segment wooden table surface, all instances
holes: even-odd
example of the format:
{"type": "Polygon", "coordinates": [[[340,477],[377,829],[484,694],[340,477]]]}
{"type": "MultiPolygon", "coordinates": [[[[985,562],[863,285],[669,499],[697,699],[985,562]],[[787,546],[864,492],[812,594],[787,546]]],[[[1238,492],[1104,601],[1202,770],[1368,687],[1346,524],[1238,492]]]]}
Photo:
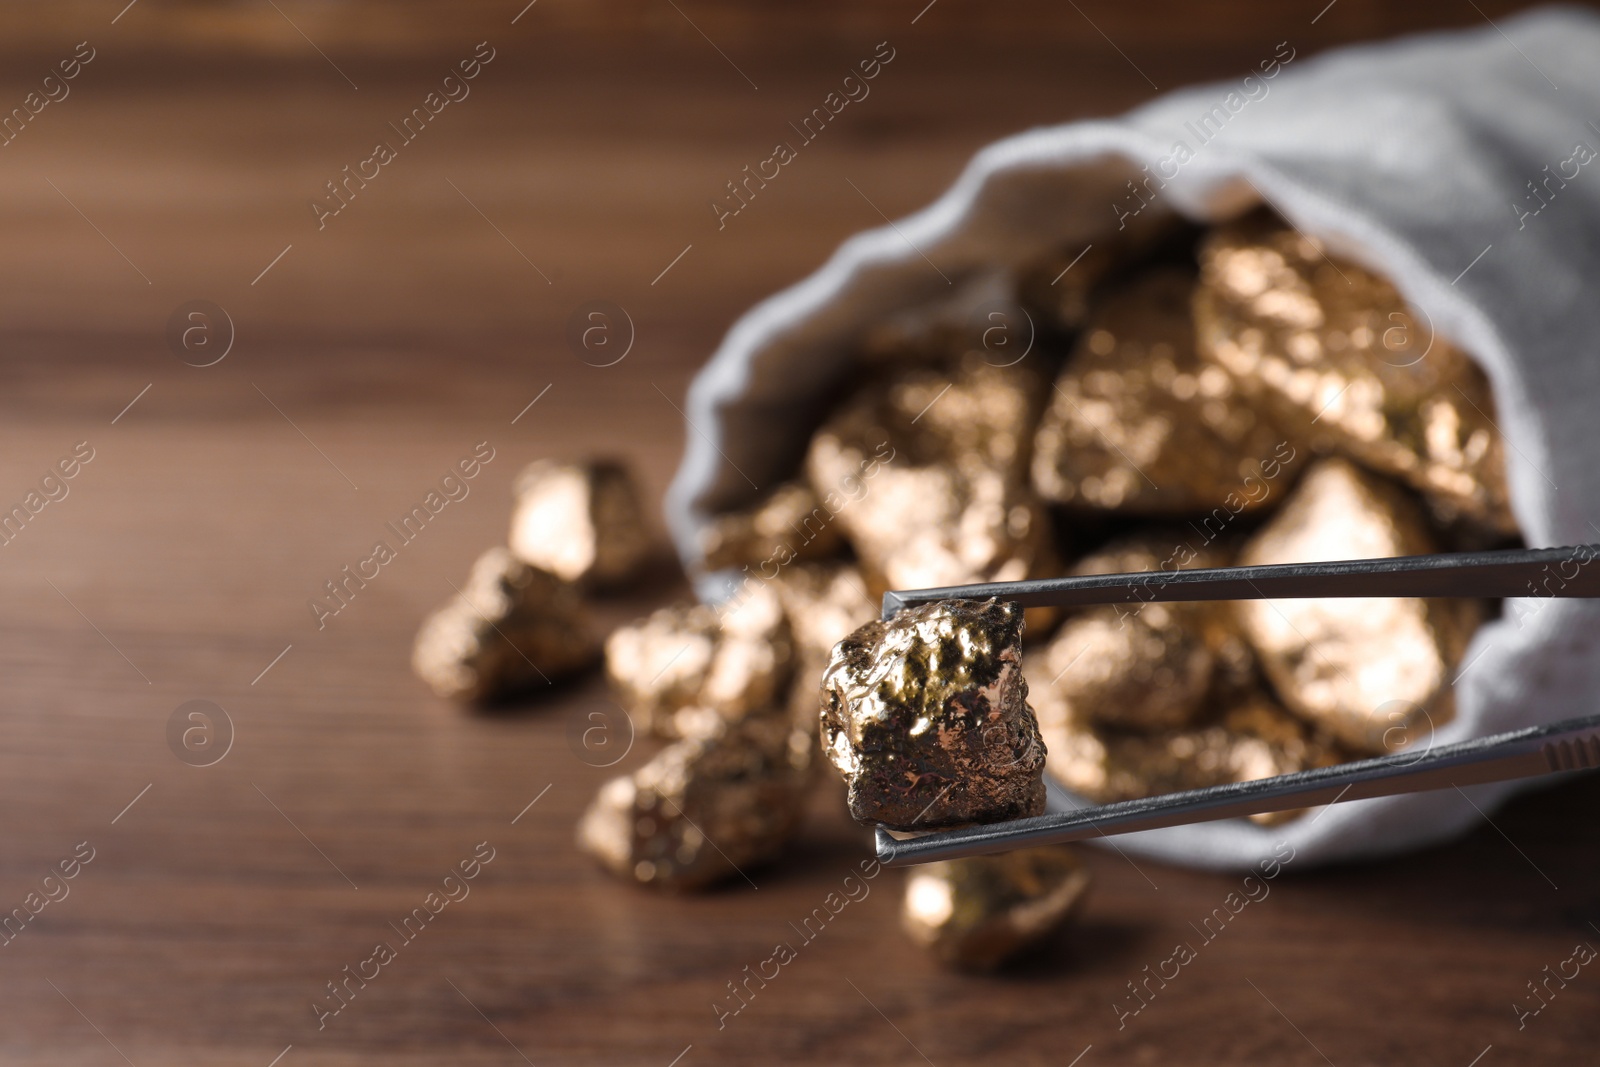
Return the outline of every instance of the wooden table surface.
{"type": "MultiPolygon", "coordinates": [[[[707,897],[662,897],[611,881],[574,849],[573,823],[609,771],[588,766],[567,740],[574,721],[609,703],[597,678],[502,714],[468,714],[431,698],[406,667],[415,626],[506,527],[510,478],[530,458],[605,450],[630,456],[656,498],[680,455],[685,382],[739,310],[811,269],[848,234],[926,203],[984,142],[1038,123],[1119,111],[1167,88],[1242,71],[1286,39],[1301,53],[1431,25],[1485,25],[1512,5],[1339,3],[1182,5],[1019,5],[991,15],[975,0],[779,8],[680,3],[220,4],[72,2],[0,14],[0,111],[15,106],[85,39],[95,57],[0,155],[0,502],[20,501],[80,441],[94,456],[0,553],[0,821],[0,914],[61,894],[0,948],[0,1062],[34,1064],[532,1064],[1143,1063],[1571,1063],[1600,1033],[1600,973],[1581,972],[1520,1028],[1512,1005],[1600,932],[1600,782],[1576,782],[1517,801],[1461,842],[1392,862],[1283,875],[1121,1029],[1115,1007],[1240,881],[1092,853],[1097,885],[1085,918],[1055,952],[1006,977],[941,973],[897,931],[899,873],[886,872],[723,1028],[712,1007],[869,853],[829,789],[791,856],[707,897]],[[897,54],[863,100],[720,233],[707,202],[885,39],[897,54]],[[482,476],[320,631],[306,603],[479,440],[496,449],[482,476]],[[483,40],[495,51],[464,101],[451,105],[320,232],[308,203],[483,40]],[[320,1029],[313,1004],[484,841],[495,858],[435,921],[320,1029]],[[619,302],[637,323],[636,348],[616,367],[585,366],[562,340],[572,309],[594,298],[619,302]],[[225,359],[207,369],[183,365],[167,347],[168,316],[195,298],[223,306],[237,335],[225,359]],[[214,766],[186,766],[167,744],[174,709],[197,698],[221,705],[233,723],[231,748],[214,766]],[[93,856],[67,883],[43,880],[73,854],[93,856]]],[[[684,592],[671,575],[602,607],[617,622],[684,592]]]]}

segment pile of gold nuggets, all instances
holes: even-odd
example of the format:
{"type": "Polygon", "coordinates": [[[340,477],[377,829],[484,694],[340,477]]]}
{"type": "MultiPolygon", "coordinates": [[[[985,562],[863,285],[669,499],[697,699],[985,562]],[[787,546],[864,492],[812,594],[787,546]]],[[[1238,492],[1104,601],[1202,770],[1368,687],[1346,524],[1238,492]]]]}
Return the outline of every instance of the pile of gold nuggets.
{"type": "MultiPolygon", "coordinates": [[[[1393,286],[1263,213],[1205,230],[1176,228],[1151,241],[1070,248],[1018,274],[1013,297],[1031,325],[1026,347],[939,311],[897,317],[870,332],[794,477],[745,510],[719,516],[703,536],[705,567],[739,576],[725,604],[668,606],[599,640],[584,613],[587,591],[628,581],[650,547],[636,490],[618,465],[537,463],[521,476],[510,545],[484,555],[459,596],[425,624],[416,644],[415,669],[441,696],[480,701],[587,668],[598,660],[635,726],[670,742],[642,767],[603,786],[579,826],[579,845],[620,878],[669,889],[699,889],[777,856],[794,837],[825,760],[841,771],[856,818],[916,831],[1037,812],[1045,801],[1039,773],[1094,803],[1258,778],[1393,751],[1452,718],[1452,681],[1470,637],[1492,606],[1469,600],[1311,600],[1196,604],[1124,603],[1068,612],[970,604],[894,625],[875,622],[883,591],[1051,576],[1391,556],[1497,546],[1516,540],[1490,390],[1479,368],[1413,317],[1393,286]],[[906,766],[886,730],[912,706],[851,716],[838,694],[880,684],[886,666],[870,654],[894,644],[923,724],[984,694],[1009,705],[1004,768],[906,766]],[[982,645],[988,666],[948,652],[982,645]]],[[[991,968],[1050,935],[1081,905],[1089,875],[1070,849],[1050,848],[919,866],[907,881],[903,921],[912,938],[955,966],[991,968]]]]}

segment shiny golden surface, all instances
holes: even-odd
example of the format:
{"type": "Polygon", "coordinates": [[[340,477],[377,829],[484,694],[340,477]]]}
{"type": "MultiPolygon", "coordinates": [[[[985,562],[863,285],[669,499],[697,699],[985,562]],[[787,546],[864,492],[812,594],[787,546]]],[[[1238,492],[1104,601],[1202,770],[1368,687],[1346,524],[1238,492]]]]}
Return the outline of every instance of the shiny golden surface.
{"type": "Polygon", "coordinates": [[[821,686],[823,674],[834,646],[861,626],[879,617],[878,606],[867,594],[865,580],[857,568],[845,563],[796,564],[781,572],[775,583],[790,627],[795,651],[795,669],[790,691],[790,705],[794,721],[815,732],[822,701],[821,686]]]}
{"type": "MultiPolygon", "coordinates": [[[[1053,779],[1092,802],[1106,803],[1267,777],[1339,762],[1343,756],[1267,695],[1261,692],[1235,698],[1238,702],[1218,720],[1185,729],[1147,734],[1094,725],[1041,713],[1041,730],[1048,749],[1048,771],[1053,779]]],[[[1279,822],[1293,812],[1255,817],[1263,823],[1279,822]]]]}
{"type": "Polygon", "coordinates": [[[1044,754],[1020,665],[1021,608],[993,601],[944,601],[903,610],[890,620],[869,622],[836,646],[824,676],[822,723],[824,749],[847,783],[852,816],[898,829],[921,829],[1017,818],[1044,811],[1044,754]]]}
{"type": "Polygon", "coordinates": [[[994,855],[933,862],[914,867],[907,876],[901,924],[912,940],[931,951],[940,961],[963,970],[989,970],[1046,939],[1074,915],[1086,896],[1091,880],[1088,870],[1069,847],[1047,846],[994,855]]]}
{"type": "Polygon", "coordinates": [[[1173,605],[1149,604],[1136,614],[1120,605],[1092,608],[1066,620],[1040,655],[1038,668],[1030,666],[1032,702],[1043,724],[1047,719],[1066,719],[1152,731],[1181,727],[1194,720],[1204,703],[1211,681],[1214,661],[1202,635],[1193,624],[1194,613],[1173,611],[1173,605]]]}
{"type": "Polygon", "coordinates": [[[619,704],[633,717],[637,728],[654,731],[670,730],[670,718],[675,711],[694,703],[710,669],[721,633],[714,608],[699,604],[663,607],[645,618],[614,630],[605,643],[606,675],[619,704]]]}
{"type": "MultiPolygon", "coordinates": [[[[1048,752],[1047,773],[1082,796],[1101,803],[1276,775],[1336,761],[1334,749],[1266,693],[1251,650],[1228,603],[1132,603],[1084,610],[1069,617],[1048,646],[1028,652],[1024,661],[1030,696],[1048,752]]],[[[1193,528],[1180,526],[1125,537],[1082,559],[1073,573],[1122,573],[1224,566],[1231,563],[1230,539],[1207,540],[1193,528]]],[[[1263,822],[1281,821],[1284,815],[1257,816],[1263,822]]]]}
{"type": "MultiPolygon", "coordinates": [[[[1146,731],[1184,727],[1199,715],[1212,688],[1219,655],[1225,662],[1243,653],[1242,644],[1217,623],[1215,606],[1204,604],[1132,602],[1090,608],[1071,614],[1048,643],[1025,656],[1031,701],[1042,724],[1065,720],[1146,731]]],[[[1084,558],[1071,569],[1074,574],[1134,573],[1222,566],[1231,561],[1226,551],[1193,528],[1177,527],[1121,539],[1084,558]]]]}
{"type": "Polygon", "coordinates": [[[701,533],[701,548],[707,569],[742,567],[761,578],[801,560],[823,559],[835,554],[842,548],[843,540],[831,513],[805,483],[786,483],[749,509],[717,516],[701,533]]]}
{"type": "Polygon", "coordinates": [[[898,372],[886,381],[865,388],[846,403],[814,434],[806,460],[806,473],[817,497],[839,501],[837,519],[877,594],[888,588],[919,588],[989,580],[1012,580],[1048,573],[1054,565],[1049,519],[1025,478],[1038,406],[1039,380],[1025,367],[995,367],[970,354],[952,372],[927,367],[898,372]]]}
{"type": "Polygon", "coordinates": [[[578,593],[570,583],[515,558],[507,549],[495,548],[478,558],[461,593],[425,621],[416,638],[412,660],[414,670],[439,696],[462,701],[487,701],[539,687],[593,665],[599,656],[599,644],[578,593]]]}
{"type": "Polygon", "coordinates": [[[646,618],[613,631],[605,643],[606,673],[619,702],[640,727],[663,737],[680,737],[686,732],[677,716],[686,709],[707,709],[731,721],[785,707],[793,661],[788,625],[777,593],[771,586],[751,583],[722,606],[682,605],[660,609],[646,618]]]}
{"type": "MultiPolygon", "coordinates": [[[[1481,602],[1460,599],[1347,598],[1238,602],[1233,606],[1241,628],[1260,657],[1262,667],[1287,706],[1360,752],[1379,754],[1422,738],[1455,715],[1451,677],[1483,612],[1481,602]]],[[[1327,459],[1312,467],[1283,508],[1248,542],[1240,557],[1243,565],[1386,557],[1427,553],[1438,549],[1417,507],[1401,490],[1341,459],[1327,459]]]]}
{"type": "Polygon", "coordinates": [[[568,581],[594,586],[614,585],[633,576],[650,550],[652,541],[633,477],[620,462],[597,459],[573,464],[541,459],[529,465],[518,475],[509,544],[515,555],[568,581]]]}
{"type": "Polygon", "coordinates": [[[1201,356],[1228,372],[1243,394],[1261,403],[1278,422],[1322,448],[1336,450],[1382,472],[1399,477],[1424,494],[1443,518],[1465,517],[1500,534],[1515,533],[1505,481],[1504,446],[1493,421],[1494,407],[1486,377],[1466,355],[1436,334],[1425,318],[1410,311],[1390,282],[1351,263],[1328,258],[1316,244],[1280,223],[1255,216],[1213,231],[1201,247],[1202,280],[1194,298],[1201,356]]]}
{"type": "Polygon", "coordinates": [[[736,875],[780,852],[798,828],[809,781],[813,745],[809,735],[792,729],[785,720],[762,717],[717,727],[669,745],[636,772],[606,782],[584,815],[577,831],[578,845],[618,877],[659,888],[693,890],[736,875]]]}
{"type": "Polygon", "coordinates": [[[1196,356],[1191,311],[1192,274],[1179,268],[1160,268],[1114,292],[1097,311],[1053,388],[1035,439],[1032,472],[1033,486],[1047,501],[1158,516],[1225,509],[1229,515],[1257,508],[1271,495],[1262,465],[1296,454],[1296,444],[1242,397],[1228,373],[1196,356]]]}
{"type": "Polygon", "coordinates": [[[847,563],[829,562],[793,565],[781,572],[775,582],[798,651],[806,657],[826,660],[836,644],[860,627],[878,617],[878,604],[868,594],[865,579],[857,568],[847,563]]]}

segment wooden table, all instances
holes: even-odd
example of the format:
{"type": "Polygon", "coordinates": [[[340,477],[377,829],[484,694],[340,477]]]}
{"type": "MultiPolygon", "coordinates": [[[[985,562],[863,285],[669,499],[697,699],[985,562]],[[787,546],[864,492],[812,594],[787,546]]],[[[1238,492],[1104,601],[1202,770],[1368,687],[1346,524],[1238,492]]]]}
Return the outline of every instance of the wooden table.
{"type": "MultiPolygon", "coordinates": [[[[5,687],[0,688],[0,909],[40,909],[0,950],[0,1063],[414,1064],[1019,1063],[1558,1063],[1594,1047],[1600,976],[1583,971],[1519,1030],[1513,1006],[1596,930],[1600,783],[1583,781],[1522,799],[1462,842],[1393,862],[1282,876],[1120,1030],[1115,1005],[1240,883],[1093,852],[1097,890],[1084,920],[1053,953],[1003,978],[943,974],[897,932],[898,873],[885,873],[722,1029],[712,1007],[867,855],[867,839],[826,790],[794,854],[706,897],[643,893],[600,874],[572,845],[573,823],[606,775],[574,754],[568,729],[607,697],[595,678],[504,714],[467,714],[431,698],[406,667],[415,626],[506,527],[510,478],[530,458],[605,450],[631,456],[655,497],[677,463],[684,384],[739,309],[813,268],[845,236],[929,201],[983,142],[1033,124],[1119,110],[1170,86],[1242,70],[1287,38],[1303,53],[1418,26],[1484,24],[1474,5],[1422,4],[1397,12],[1357,0],[1287,11],[1268,4],[1021,7],[992,15],[970,0],[756,12],[732,4],[456,4],[162,5],[150,0],[8,10],[0,19],[6,108],[87,38],[96,58],[0,155],[0,502],[19,501],[80,441],[94,457],[0,552],[5,687]],[[720,233],[707,202],[883,39],[898,51],[865,100],[720,233]],[[306,603],[479,440],[496,450],[482,477],[322,630],[306,603]],[[484,39],[496,56],[455,103],[319,232],[309,201],[484,39]],[[484,841],[495,858],[321,1030],[313,1005],[484,841]],[[562,341],[573,308],[602,297],[629,309],[637,346],[614,368],[585,366],[562,341]],[[173,310],[198,298],[224,307],[237,335],[228,357],[206,369],[179,363],[164,335],[173,310]],[[227,710],[232,747],[211,767],[186,766],[167,745],[174,709],[200,698],[227,710]],[[66,883],[43,878],[75,853],[94,856],[66,883]]],[[[684,592],[671,577],[601,607],[616,622],[684,592]]]]}

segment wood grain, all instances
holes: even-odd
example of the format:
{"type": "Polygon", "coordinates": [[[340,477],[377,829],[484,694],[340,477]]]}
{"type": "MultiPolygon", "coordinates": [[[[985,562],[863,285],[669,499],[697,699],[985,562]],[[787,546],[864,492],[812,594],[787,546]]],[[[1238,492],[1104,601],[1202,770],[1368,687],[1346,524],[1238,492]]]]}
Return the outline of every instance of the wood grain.
{"type": "MultiPolygon", "coordinates": [[[[897,932],[898,873],[884,873],[721,1029],[712,1007],[869,853],[829,789],[792,856],[706,897],[655,896],[610,881],[572,847],[573,822],[605,776],[568,747],[569,725],[608,700],[593,678],[501,715],[467,714],[432,699],[406,669],[414,627],[506,527],[510,478],[530,458],[605,450],[630,456],[657,497],[677,464],[684,383],[740,309],[809,271],[850,233],[928,202],[983,143],[1030,125],[1122,110],[1165,88],[1239,71],[1287,37],[1304,52],[1427,26],[1484,24],[1474,5],[1340,2],[1312,24],[1320,5],[1024,5],[994,13],[969,0],[924,5],[536,4],[513,26],[518,3],[199,5],[144,0],[111,22],[121,3],[15,6],[0,14],[0,101],[18,99],[78,40],[92,39],[98,57],[0,158],[0,502],[20,499],[61,455],[87,440],[96,457],[1,553],[0,912],[18,906],[84,840],[95,857],[0,955],[0,1063],[255,1065],[356,1064],[1072,1063],[1204,1063],[1473,1063],[1571,1061],[1595,1041],[1600,977],[1583,972],[1519,1032],[1511,1004],[1595,930],[1600,784],[1578,781],[1519,800],[1460,843],[1385,863],[1284,875],[1120,1030],[1114,1005],[1239,883],[1093,851],[1098,887],[1083,923],[1048,954],[1010,976],[974,979],[940,972],[897,932]],[[706,202],[880,39],[899,50],[865,102],[720,233],[706,202]],[[307,202],[480,39],[499,50],[472,90],[320,233],[307,202]],[[320,632],[305,602],[477,440],[497,449],[481,478],[320,632]],[[320,1031],[311,1004],[485,840],[496,850],[480,878],[320,1031]],[[568,352],[562,332],[574,307],[600,297],[623,304],[637,322],[637,347],[615,368],[587,367],[568,352]],[[234,350],[214,368],[185,367],[168,351],[163,329],[174,307],[200,297],[225,306],[238,330],[234,350]],[[166,747],[167,718],[189,699],[215,700],[233,718],[234,746],[214,767],[186,767],[166,747]]],[[[614,622],[685,591],[670,575],[600,608],[614,622]]]]}

